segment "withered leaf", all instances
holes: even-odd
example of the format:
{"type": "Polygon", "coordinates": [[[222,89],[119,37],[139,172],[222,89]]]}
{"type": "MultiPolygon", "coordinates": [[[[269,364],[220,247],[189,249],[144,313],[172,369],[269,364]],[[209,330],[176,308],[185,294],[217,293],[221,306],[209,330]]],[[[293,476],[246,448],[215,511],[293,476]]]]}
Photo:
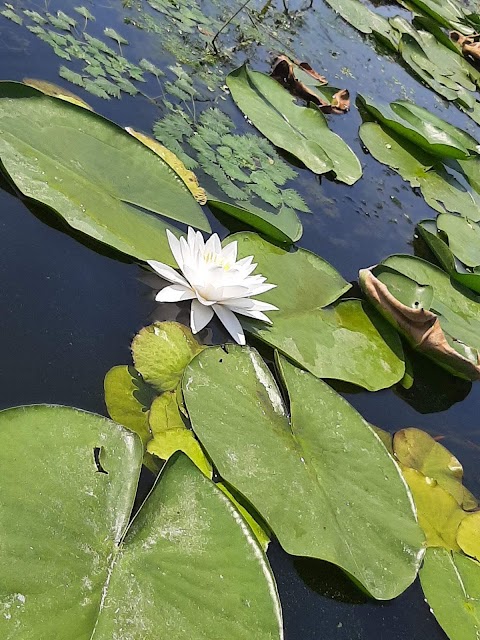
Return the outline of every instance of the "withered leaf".
{"type": "Polygon", "coordinates": [[[469,36],[465,36],[455,30],[449,33],[451,40],[460,46],[462,50],[463,55],[466,57],[470,56],[476,60],[480,61],[480,34],[474,34],[469,36]]]}
{"type": "Polygon", "coordinates": [[[317,86],[323,86],[328,84],[327,78],[319,74],[306,62],[300,62],[292,61],[284,55],[279,55],[273,62],[272,71],[271,76],[289,91],[293,95],[298,98],[315,104],[325,113],[331,113],[342,114],[348,112],[350,107],[350,99],[348,90],[344,89],[338,90],[332,97],[330,101],[321,97],[315,90],[315,84],[309,85],[296,77],[295,72],[307,74],[317,83],[317,86]]]}
{"type": "MultiPolygon", "coordinates": [[[[475,361],[460,352],[452,347],[442,327],[438,315],[420,304],[414,308],[402,303],[392,294],[387,286],[373,274],[371,269],[362,269],[359,273],[359,281],[363,291],[376,308],[385,315],[401,334],[405,336],[412,346],[435,360],[456,375],[472,380],[480,380],[480,362],[477,354],[475,361]]],[[[468,349],[468,345],[464,346],[468,349]]],[[[472,354],[474,350],[470,350],[472,354]]]]}

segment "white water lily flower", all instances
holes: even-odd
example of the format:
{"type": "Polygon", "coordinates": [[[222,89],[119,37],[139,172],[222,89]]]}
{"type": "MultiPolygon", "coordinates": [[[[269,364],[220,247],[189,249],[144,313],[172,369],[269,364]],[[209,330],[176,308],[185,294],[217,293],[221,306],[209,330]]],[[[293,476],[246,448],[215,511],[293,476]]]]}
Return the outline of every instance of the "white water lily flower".
{"type": "Polygon", "coordinates": [[[242,315],[272,324],[270,319],[262,312],[279,309],[274,305],[249,298],[270,290],[277,285],[266,284],[266,278],[260,275],[251,276],[257,265],[250,256],[237,261],[237,242],[234,241],[222,248],[218,235],[214,234],[205,242],[201,233],[188,227],[188,242],[183,236],[179,240],[167,229],[167,237],[173,255],[183,276],[169,266],[157,261],[147,261],[154,271],[173,284],[162,289],[156,296],[157,302],[175,302],[192,299],[190,328],[196,334],[209,323],[215,313],[237,343],[245,345],[245,335],[236,314],[242,315]]]}

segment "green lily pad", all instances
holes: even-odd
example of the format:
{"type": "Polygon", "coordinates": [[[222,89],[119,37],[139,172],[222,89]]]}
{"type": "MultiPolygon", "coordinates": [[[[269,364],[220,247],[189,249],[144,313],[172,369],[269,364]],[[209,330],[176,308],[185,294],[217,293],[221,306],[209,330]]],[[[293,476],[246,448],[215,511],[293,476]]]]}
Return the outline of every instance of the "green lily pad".
{"type": "Polygon", "coordinates": [[[409,0],[409,2],[424,13],[430,16],[441,25],[445,28],[450,29],[460,29],[466,36],[474,31],[462,23],[466,22],[466,13],[459,4],[453,0],[409,0]]]}
{"type": "Polygon", "coordinates": [[[457,533],[457,542],[464,553],[480,561],[480,511],[477,512],[466,515],[460,524],[457,533]]]}
{"type": "Polygon", "coordinates": [[[460,55],[438,41],[433,34],[426,31],[417,31],[412,28],[409,32],[402,35],[399,46],[399,50],[404,61],[421,80],[446,99],[453,102],[473,119],[477,122],[479,105],[476,100],[475,89],[480,86],[480,73],[460,55]]]}
{"type": "Polygon", "coordinates": [[[176,322],[157,322],[142,329],[135,337],[132,343],[132,353],[135,367],[140,373],[145,381],[160,392],[173,390],[178,386],[186,366],[196,354],[205,348],[199,344],[188,327],[176,322]]]}
{"type": "Polygon", "coordinates": [[[472,153],[477,154],[480,150],[480,145],[476,140],[464,132],[431,113],[432,112],[407,101],[395,101],[389,104],[377,104],[367,97],[359,95],[358,99],[359,105],[385,127],[393,131],[404,138],[419,146],[427,152],[437,156],[464,159],[468,158],[472,153]]]}
{"type": "Polygon", "coordinates": [[[477,293],[480,293],[480,272],[476,273],[475,269],[469,270],[455,257],[446,241],[446,237],[440,233],[437,227],[436,220],[421,220],[417,225],[418,234],[423,238],[438,260],[445,271],[455,280],[477,293]]]}
{"type": "MultiPolygon", "coordinates": [[[[166,392],[156,398],[152,404],[149,415],[149,424],[152,433],[152,437],[147,446],[148,453],[167,461],[175,452],[180,451],[187,455],[190,459],[205,476],[212,480],[213,474],[213,469],[211,464],[202,449],[192,430],[185,426],[178,407],[177,392],[166,392]]],[[[249,526],[263,550],[266,551],[270,541],[270,537],[263,523],[259,523],[259,519],[252,515],[250,507],[245,505],[244,501],[240,502],[241,498],[224,482],[217,482],[216,485],[235,506],[249,526]]]]}
{"type": "Polygon", "coordinates": [[[215,198],[209,198],[207,203],[214,213],[217,210],[235,218],[246,224],[275,241],[283,243],[290,243],[298,241],[301,237],[303,232],[303,228],[297,214],[293,208],[282,206],[277,213],[271,213],[260,208],[249,204],[248,208],[240,203],[234,203],[222,201],[215,198]]]}
{"type": "Polygon", "coordinates": [[[415,469],[428,478],[435,480],[439,486],[452,495],[460,506],[467,510],[477,508],[478,502],[474,497],[463,485],[463,467],[456,457],[426,432],[415,428],[406,428],[395,433],[393,440],[393,449],[396,457],[404,466],[415,469]]]}
{"type": "Polygon", "coordinates": [[[477,223],[462,217],[446,214],[442,214],[437,217],[437,228],[447,236],[449,248],[454,256],[456,257],[465,265],[472,268],[480,265],[480,229],[477,223]]]}
{"type": "Polygon", "coordinates": [[[347,144],[337,135],[329,130],[325,115],[315,106],[299,107],[290,93],[271,77],[259,72],[252,71],[245,65],[227,75],[227,84],[234,100],[243,113],[250,119],[254,126],[276,146],[287,151],[300,160],[314,173],[321,174],[333,171],[339,181],[352,185],[362,176],[362,169],[359,160],[347,144]]]}
{"type": "Polygon", "coordinates": [[[166,224],[158,214],[209,232],[210,226],[202,210],[183,183],[161,159],[117,125],[94,113],[61,100],[46,95],[21,83],[0,82],[0,157],[3,169],[23,194],[52,208],[74,228],[118,250],[142,260],[154,259],[173,264],[173,259],[166,238],[166,228],[176,229],[166,224]]]}
{"type": "Polygon", "coordinates": [[[457,213],[465,216],[480,206],[480,195],[473,190],[467,188],[446,171],[444,167],[435,156],[427,153],[412,142],[402,137],[378,123],[366,122],[360,126],[360,138],[375,159],[398,172],[404,180],[408,181],[412,187],[419,187],[427,203],[437,211],[457,213]]]}
{"type": "Polygon", "coordinates": [[[282,637],[280,609],[273,576],[257,543],[229,501],[180,453],[169,461],[150,496],[127,531],[143,455],[140,438],[105,418],[65,407],[37,406],[7,410],[0,413],[0,464],[2,469],[1,534],[0,560],[2,565],[0,636],[6,640],[22,637],[111,639],[119,636],[139,640],[157,637],[232,639],[260,638],[266,640],[282,637]],[[172,636],[172,619],[178,632],[172,636]]]}
{"type": "Polygon", "coordinates": [[[278,365],[290,399],[291,417],[290,421],[279,390],[268,368],[254,349],[229,346],[224,350],[218,346],[204,351],[186,369],[183,381],[184,398],[193,428],[222,477],[238,490],[262,516],[288,553],[324,559],[340,566],[362,584],[377,599],[389,599],[401,593],[415,577],[422,554],[423,537],[415,520],[411,501],[397,467],[374,431],[346,401],[322,381],[279,358],[278,365]]]}
{"type": "Polygon", "coordinates": [[[420,572],[421,585],[427,601],[440,625],[451,640],[478,640],[480,632],[480,567],[479,563],[458,553],[453,553],[441,548],[427,549],[423,566],[420,572]]]}
{"type": "Polygon", "coordinates": [[[408,340],[414,348],[419,350],[455,375],[473,380],[480,378],[480,300],[468,290],[453,282],[447,274],[437,267],[419,258],[403,255],[395,255],[388,258],[375,268],[360,270],[360,284],[365,293],[375,306],[408,340]]]}
{"type": "Polygon", "coordinates": [[[357,0],[326,0],[326,2],[350,24],[364,34],[373,34],[392,49],[397,51],[399,37],[397,31],[392,27],[387,19],[371,10],[363,4],[357,0]]]}
{"type": "Polygon", "coordinates": [[[480,157],[475,156],[463,161],[462,160],[458,161],[460,167],[462,172],[466,178],[468,182],[477,193],[480,193],[480,157]]]}
{"type": "Polygon", "coordinates": [[[242,326],[254,336],[276,349],[318,377],[339,379],[353,383],[374,391],[391,386],[403,377],[404,371],[403,353],[399,337],[369,306],[359,300],[337,300],[351,287],[329,263],[311,252],[301,249],[290,252],[270,244],[255,234],[242,233],[231,236],[229,240],[237,240],[239,257],[253,255],[259,272],[278,287],[259,297],[278,307],[279,311],[272,312],[272,325],[268,326],[261,322],[241,317],[242,326]]]}

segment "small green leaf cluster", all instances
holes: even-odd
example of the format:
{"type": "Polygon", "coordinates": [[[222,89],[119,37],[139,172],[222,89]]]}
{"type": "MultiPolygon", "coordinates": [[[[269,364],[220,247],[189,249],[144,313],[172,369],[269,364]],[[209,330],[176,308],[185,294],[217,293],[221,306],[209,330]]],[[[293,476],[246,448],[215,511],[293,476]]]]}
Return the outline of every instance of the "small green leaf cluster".
{"type": "Polygon", "coordinates": [[[214,106],[201,112],[196,123],[184,110],[177,108],[155,123],[153,131],[156,138],[175,153],[189,169],[201,169],[215,181],[220,189],[233,201],[246,201],[256,197],[275,208],[285,207],[301,211],[308,212],[309,207],[295,189],[283,188],[287,182],[296,177],[297,173],[284,161],[280,158],[272,145],[263,138],[253,134],[234,134],[235,124],[229,117],[214,106]],[[188,143],[193,151],[190,157],[185,153],[183,143],[188,143]]]}
{"type": "Polygon", "coordinates": [[[119,50],[115,50],[104,41],[92,36],[85,31],[88,21],[95,21],[94,17],[89,10],[82,6],[74,8],[76,12],[86,20],[81,31],[77,20],[60,10],[56,15],[46,12],[42,14],[37,11],[25,9],[22,16],[13,12],[13,7],[9,7],[2,14],[20,24],[25,23],[26,28],[40,39],[51,46],[56,55],[67,61],[77,60],[82,62],[82,71],[76,71],[64,65],[60,66],[59,76],[102,99],[120,98],[123,93],[133,96],[141,92],[136,83],[146,81],[145,74],[149,73],[158,78],[164,74],[159,68],[147,59],[143,59],[137,64],[131,62],[122,55],[121,45],[128,45],[128,40],[109,27],[104,30],[104,35],[118,42],[119,50]]]}

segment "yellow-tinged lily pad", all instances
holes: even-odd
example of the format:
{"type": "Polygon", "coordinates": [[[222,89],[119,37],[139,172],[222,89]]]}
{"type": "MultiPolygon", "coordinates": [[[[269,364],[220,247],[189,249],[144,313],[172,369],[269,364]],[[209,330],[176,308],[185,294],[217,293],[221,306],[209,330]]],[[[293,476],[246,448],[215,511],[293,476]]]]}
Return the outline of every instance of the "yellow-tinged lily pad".
{"type": "Polygon", "coordinates": [[[130,127],[126,127],[126,131],[136,138],[160,157],[172,168],[185,184],[199,204],[204,205],[207,201],[207,195],[205,190],[200,186],[196,175],[185,167],[184,163],[172,152],[153,138],[138,131],[130,127]]]}
{"type": "Polygon", "coordinates": [[[425,476],[434,480],[445,490],[452,495],[460,506],[467,510],[475,508],[478,504],[475,498],[462,484],[463,474],[463,468],[459,460],[442,445],[424,431],[414,428],[406,428],[396,433],[393,440],[393,449],[398,460],[404,465],[420,472],[425,476]]]}
{"type": "Polygon", "coordinates": [[[179,412],[175,391],[163,393],[153,401],[149,414],[149,423],[153,438],[147,443],[147,451],[164,460],[168,460],[176,451],[183,451],[207,477],[212,478],[212,468],[193,432],[186,427],[179,412]]]}
{"type": "Polygon", "coordinates": [[[480,560],[480,510],[474,513],[468,514],[461,522],[457,532],[457,542],[464,553],[477,559],[480,560]]]}
{"type": "Polygon", "coordinates": [[[23,80],[24,84],[36,89],[47,95],[58,98],[84,108],[93,112],[93,108],[81,98],[66,88],[47,81],[31,78],[24,78],[23,80]]]}
{"type": "Polygon", "coordinates": [[[459,506],[455,498],[438,484],[434,479],[425,476],[417,470],[401,465],[403,475],[412,493],[417,510],[418,521],[425,534],[427,547],[442,547],[455,551],[461,551],[456,539],[457,531],[460,523],[466,514],[459,506]]]}

